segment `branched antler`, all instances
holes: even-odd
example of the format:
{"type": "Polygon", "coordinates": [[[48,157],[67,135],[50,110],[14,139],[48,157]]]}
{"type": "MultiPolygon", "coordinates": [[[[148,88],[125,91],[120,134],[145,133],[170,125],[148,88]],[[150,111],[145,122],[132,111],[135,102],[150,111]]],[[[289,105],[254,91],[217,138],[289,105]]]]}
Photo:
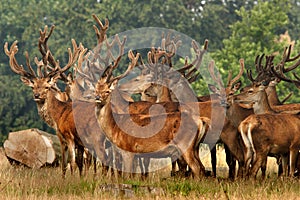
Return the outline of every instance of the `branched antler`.
{"type": "Polygon", "coordinates": [[[7,41],[4,46],[4,49],[5,53],[9,58],[9,63],[12,70],[14,72],[17,74],[27,78],[32,79],[36,77],[36,75],[33,69],[30,64],[29,56],[27,52],[25,54],[26,60],[26,64],[29,70],[30,71],[26,71],[23,66],[24,65],[19,65],[15,57],[18,51],[17,41],[14,41],[9,50],[7,41]]]}

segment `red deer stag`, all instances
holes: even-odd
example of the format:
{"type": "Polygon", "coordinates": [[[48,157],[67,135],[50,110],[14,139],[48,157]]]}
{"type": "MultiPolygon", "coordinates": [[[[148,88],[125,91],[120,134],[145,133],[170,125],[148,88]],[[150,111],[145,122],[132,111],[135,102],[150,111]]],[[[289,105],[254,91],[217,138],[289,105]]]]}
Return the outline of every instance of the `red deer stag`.
{"type": "Polygon", "coordinates": [[[62,102],[55,97],[58,95],[56,84],[58,78],[60,74],[71,67],[76,62],[78,57],[82,50],[82,46],[77,47],[76,43],[73,39],[72,41],[74,52],[69,49],[69,62],[60,70],[55,69],[49,73],[47,72],[48,66],[44,61],[39,61],[35,58],[35,63],[37,64],[38,76],[36,74],[30,64],[29,57],[26,52],[26,64],[29,70],[30,71],[25,70],[22,65],[19,65],[15,57],[18,51],[17,42],[16,40],[11,46],[9,51],[8,48],[8,43],[5,43],[4,47],[6,55],[8,56],[11,69],[20,76],[23,83],[31,87],[33,92],[33,96],[38,108],[38,112],[41,117],[49,126],[54,128],[60,140],[62,153],[62,172],[64,178],[65,176],[67,165],[67,158],[68,150],[70,151],[71,159],[71,174],[76,167],[75,154],[75,146],[78,150],[78,156],[77,163],[78,164],[80,176],[82,172],[82,157],[84,148],[77,134],[73,118],[72,107],[71,102],[62,102]],[[44,73],[42,73],[42,68],[44,68],[44,73]]]}
{"type": "MultiPolygon", "coordinates": [[[[94,113],[95,108],[94,104],[90,102],[84,101],[85,92],[87,91],[84,84],[92,84],[89,82],[84,82],[88,79],[84,79],[78,76],[76,77],[76,72],[78,72],[82,66],[84,61],[88,61],[88,56],[91,54],[84,55],[87,49],[83,49],[79,56],[78,61],[77,67],[74,67],[74,72],[67,75],[61,73],[60,79],[62,79],[66,84],[67,89],[70,97],[73,102],[72,105],[73,112],[77,133],[85,147],[88,148],[89,152],[94,154],[94,171],[96,174],[96,159],[98,158],[101,162],[103,166],[103,172],[106,173],[109,161],[105,151],[105,142],[106,138],[99,126],[96,119],[95,115],[90,113],[94,113]]],[[[41,53],[44,57],[48,52],[47,61],[52,67],[61,69],[59,65],[51,53],[47,44],[50,34],[46,37],[46,30],[43,32],[41,32],[39,47],[41,53]]],[[[108,20],[106,20],[104,26],[101,22],[94,14],[93,16],[97,23],[100,27],[100,31],[95,25],[94,27],[98,41],[98,45],[101,45],[106,37],[106,31],[108,28],[108,20]]],[[[93,70],[91,67],[89,70],[93,70]]],[[[52,28],[50,32],[52,32],[52,28]]]]}
{"type": "MultiPolygon", "coordinates": [[[[134,114],[120,114],[114,113],[112,109],[114,106],[111,101],[113,94],[113,90],[116,85],[117,81],[127,75],[132,68],[136,65],[139,55],[137,55],[129,65],[127,70],[122,75],[112,78],[111,75],[113,69],[117,67],[118,63],[114,63],[114,66],[107,67],[108,74],[100,78],[96,86],[95,95],[97,108],[96,110],[98,122],[108,138],[118,147],[128,152],[128,164],[125,163],[125,169],[127,172],[131,172],[132,168],[133,153],[142,154],[149,154],[154,157],[158,156],[163,157],[168,156],[173,157],[177,157],[181,154],[192,170],[193,174],[196,178],[202,177],[204,174],[204,167],[201,162],[198,153],[199,144],[203,136],[207,132],[209,119],[199,117],[197,123],[193,122],[197,120],[186,113],[182,112],[177,112],[154,115],[134,114]],[[160,124],[165,121],[161,129],[156,134],[146,138],[134,136],[123,130],[117,124],[121,122],[122,127],[123,126],[130,123],[130,119],[139,124],[132,129],[132,127],[127,127],[134,132],[141,132],[143,126],[148,126],[151,119],[151,124],[160,124]],[[116,118],[122,121],[116,122],[116,118]],[[182,130],[181,126],[186,127],[182,130]]],[[[150,132],[145,130],[142,132],[150,132]]]]}
{"type": "Polygon", "coordinates": [[[300,147],[300,137],[299,133],[300,129],[300,117],[296,114],[277,113],[270,107],[265,89],[267,87],[262,84],[253,86],[252,88],[235,96],[234,100],[239,103],[248,104],[252,106],[255,113],[264,113],[262,114],[252,114],[239,124],[239,131],[245,147],[244,158],[245,156],[245,167],[251,177],[255,177],[259,168],[265,168],[268,155],[275,155],[283,157],[283,170],[285,175],[287,175],[288,164],[287,163],[288,158],[287,155],[289,154],[290,163],[289,161],[290,170],[289,175],[291,176],[294,174],[296,161],[300,147]]]}

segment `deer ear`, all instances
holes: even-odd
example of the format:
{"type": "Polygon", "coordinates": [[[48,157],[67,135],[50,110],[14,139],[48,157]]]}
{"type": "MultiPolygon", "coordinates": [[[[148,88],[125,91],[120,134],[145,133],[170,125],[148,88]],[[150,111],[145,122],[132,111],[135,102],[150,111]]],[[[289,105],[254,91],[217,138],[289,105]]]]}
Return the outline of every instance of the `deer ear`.
{"type": "Polygon", "coordinates": [[[73,81],[73,77],[71,72],[70,71],[67,75],[67,78],[68,82],[72,82],[73,81]]]}
{"type": "Polygon", "coordinates": [[[21,76],[23,77],[20,78],[22,82],[26,85],[30,87],[33,87],[33,82],[29,79],[25,77],[21,76]]]}
{"type": "Polygon", "coordinates": [[[208,84],[208,87],[210,91],[216,94],[219,94],[220,92],[220,90],[215,86],[211,84],[208,84]]]}
{"type": "Polygon", "coordinates": [[[234,92],[238,91],[241,87],[242,85],[242,83],[240,79],[238,82],[233,85],[232,90],[234,92]]]}
{"type": "Polygon", "coordinates": [[[260,85],[259,87],[259,91],[263,91],[266,87],[265,85],[260,85]]]}
{"type": "Polygon", "coordinates": [[[113,90],[117,87],[118,80],[114,80],[110,85],[110,89],[113,90]]]}
{"type": "Polygon", "coordinates": [[[48,82],[50,85],[54,85],[57,81],[58,78],[60,78],[60,74],[58,73],[53,76],[51,77],[50,78],[48,82]]]}

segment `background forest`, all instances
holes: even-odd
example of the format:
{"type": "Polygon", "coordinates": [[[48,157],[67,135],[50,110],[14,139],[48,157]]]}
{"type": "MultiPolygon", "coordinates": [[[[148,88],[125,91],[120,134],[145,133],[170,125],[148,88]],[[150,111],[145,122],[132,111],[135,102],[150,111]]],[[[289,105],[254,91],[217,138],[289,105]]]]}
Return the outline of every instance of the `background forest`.
{"type": "MultiPolygon", "coordinates": [[[[263,54],[278,53],[279,60],[284,47],[290,43],[294,43],[294,53],[300,53],[300,1],[294,0],[271,0],[266,1],[234,0],[166,0],[162,1],[156,0],[82,0],[78,1],[68,0],[61,1],[55,0],[3,0],[0,5],[0,38],[1,42],[0,59],[0,145],[5,140],[9,131],[13,131],[35,127],[47,131],[53,132],[38,116],[36,105],[32,98],[32,93],[31,89],[23,85],[18,76],[12,72],[9,66],[8,59],[3,50],[4,42],[11,44],[14,40],[18,40],[19,51],[17,58],[21,63],[25,63],[24,52],[28,50],[31,60],[39,54],[37,46],[40,29],[47,25],[55,24],[56,28],[49,43],[55,56],[64,64],[68,58],[67,48],[71,46],[71,37],[82,43],[91,50],[96,44],[95,34],[92,26],[94,22],[91,14],[95,14],[101,19],[108,18],[111,25],[108,32],[110,36],[124,31],[142,27],[161,27],[176,30],[189,36],[201,44],[208,38],[210,56],[214,59],[224,78],[231,68],[235,74],[239,69],[239,59],[244,57],[247,69],[254,68],[255,56],[263,54]]],[[[278,88],[282,100],[290,91],[294,93],[289,102],[300,102],[299,92],[294,86],[281,82],[278,88]]],[[[200,83],[193,84],[198,94],[202,94],[200,83]]]]}

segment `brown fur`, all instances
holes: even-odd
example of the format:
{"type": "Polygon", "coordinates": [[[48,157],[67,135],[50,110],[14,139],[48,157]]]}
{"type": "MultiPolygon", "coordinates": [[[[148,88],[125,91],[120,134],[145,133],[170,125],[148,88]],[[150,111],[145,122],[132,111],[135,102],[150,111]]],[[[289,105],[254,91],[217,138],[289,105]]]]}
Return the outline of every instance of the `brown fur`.
{"type": "MultiPolygon", "coordinates": [[[[198,153],[199,143],[201,135],[203,136],[203,127],[207,132],[205,119],[198,119],[198,123],[196,125],[193,119],[191,119],[190,115],[185,115],[184,112],[179,113],[179,112],[151,116],[151,123],[158,124],[164,119],[168,122],[163,125],[162,129],[158,131],[155,135],[145,138],[135,137],[128,134],[119,128],[115,121],[116,117],[121,117],[124,121],[121,120],[121,124],[126,125],[130,124],[130,120],[132,118],[136,118],[136,122],[139,122],[139,125],[144,126],[148,123],[149,117],[139,114],[131,114],[131,118],[127,114],[128,118],[122,114],[113,114],[111,103],[111,90],[108,85],[101,79],[96,86],[96,98],[100,100],[97,104],[97,112],[98,122],[108,138],[120,148],[133,153],[148,153],[152,154],[157,151],[160,152],[157,156],[164,156],[179,155],[182,153],[184,158],[192,170],[194,176],[198,178],[204,176],[204,167],[201,162],[198,153]],[[185,126],[184,131],[178,128],[185,126]]],[[[127,172],[132,170],[132,161],[133,157],[129,155],[128,160],[127,172]]]]}
{"type": "Polygon", "coordinates": [[[250,169],[250,164],[253,165],[249,174],[254,177],[260,167],[265,168],[267,157],[269,155],[279,155],[285,160],[283,168],[287,175],[287,159],[286,155],[290,152],[290,175],[293,175],[295,167],[297,155],[300,148],[300,138],[297,132],[299,128],[296,122],[300,119],[298,115],[279,113],[272,109],[269,104],[267,95],[264,86],[256,85],[249,89],[244,91],[240,94],[235,96],[235,100],[253,106],[255,114],[248,117],[240,124],[239,129],[245,145],[246,146],[245,153],[246,169],[250,169]]]}

